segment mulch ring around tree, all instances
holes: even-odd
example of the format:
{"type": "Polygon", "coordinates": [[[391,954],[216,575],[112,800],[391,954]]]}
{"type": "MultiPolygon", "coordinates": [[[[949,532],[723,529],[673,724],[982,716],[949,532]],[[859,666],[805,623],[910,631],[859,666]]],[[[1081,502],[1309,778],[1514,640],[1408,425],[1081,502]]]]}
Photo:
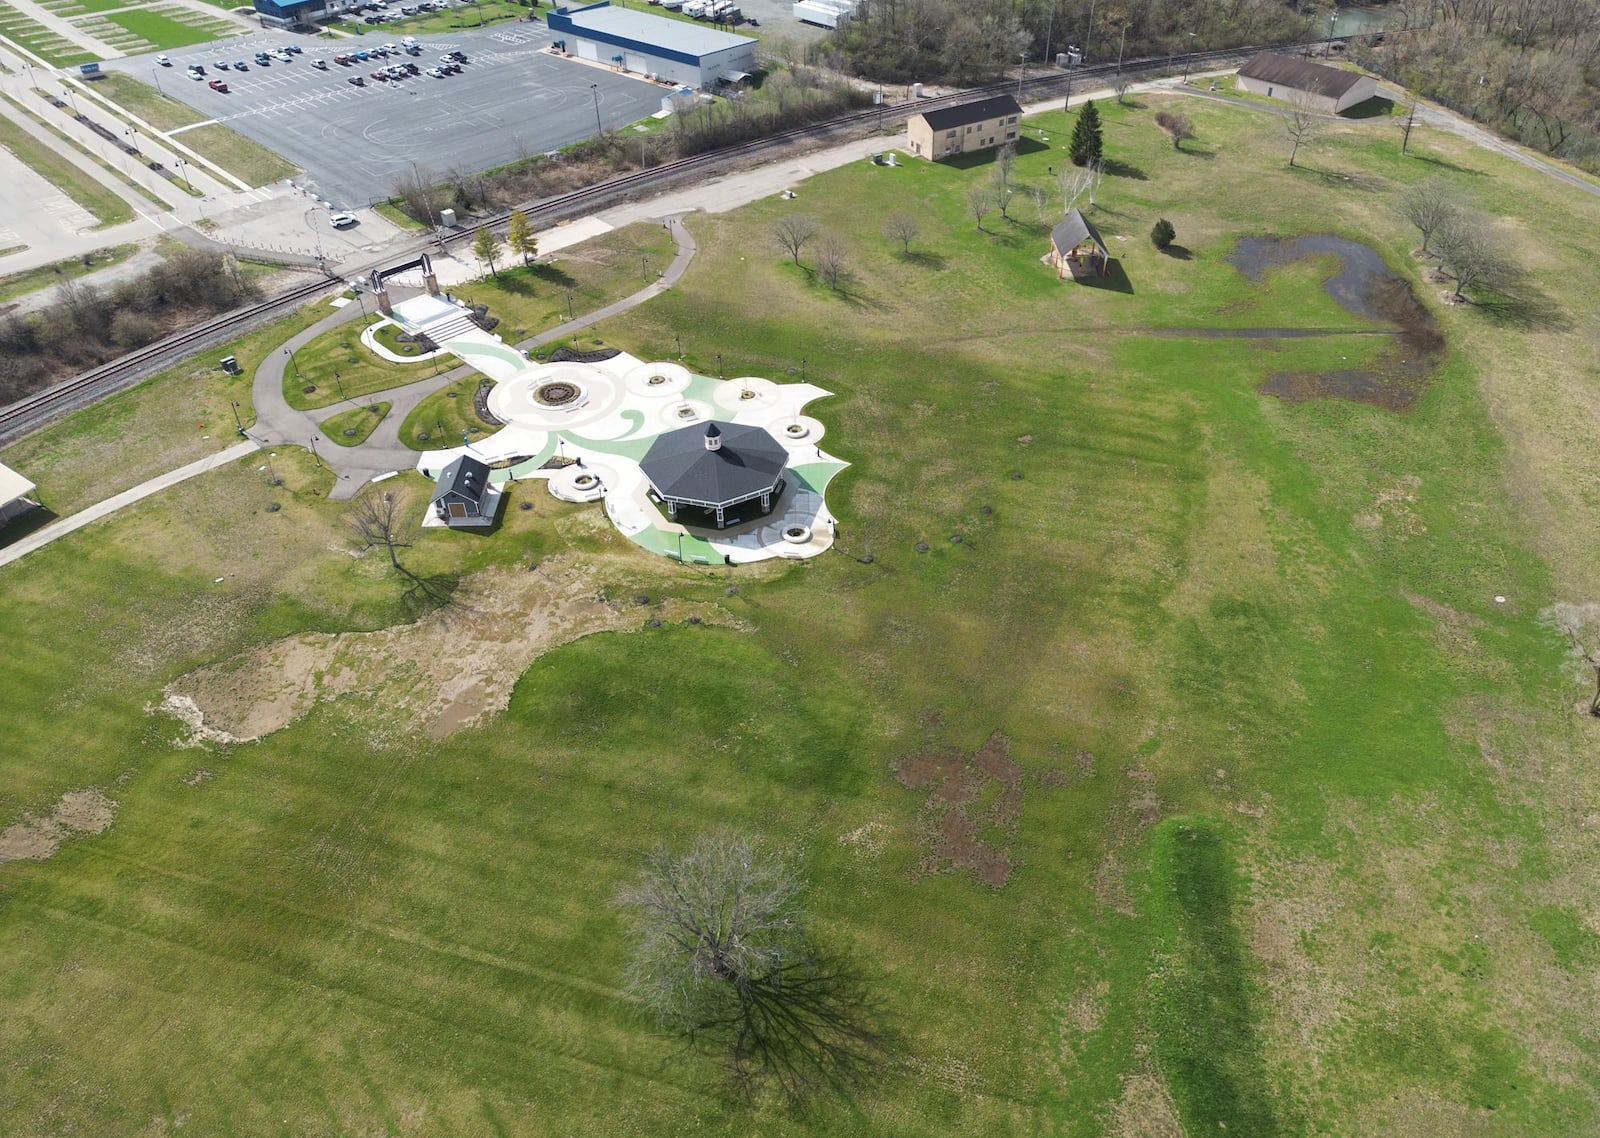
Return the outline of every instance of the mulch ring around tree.
{"type": "MultiPolygon", "coordinates": [[[[1016,864],[1011,855],[1023,807],[1025,771],[1011,756],[1008,738],[997,731],[971,756],[952,749],[929,749],[897,761],[894,766],[896,780],[909,789],[929,791],[922,813],[923,835],[927,848],[920,867],[924,873],[945,873],[969,869],[978,881],[995,889],[1004,886],[1016,864]]],[[[1041,785],[1060,784],[1040,778],[1041,785]]]]}

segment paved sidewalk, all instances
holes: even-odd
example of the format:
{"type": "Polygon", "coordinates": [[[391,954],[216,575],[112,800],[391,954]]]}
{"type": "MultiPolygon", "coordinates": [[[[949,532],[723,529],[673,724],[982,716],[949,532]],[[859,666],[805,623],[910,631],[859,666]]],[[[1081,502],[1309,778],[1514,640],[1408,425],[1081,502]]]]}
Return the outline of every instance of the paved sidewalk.
{"type": "Polygon", "coordinates": [[[171,486],[234,461],[259,449],[254,441],[236,443],[222,451],[157,477],[46,526],[11,545],[0,550],[0,566],[4,566],[39,548],[171,486]]]}

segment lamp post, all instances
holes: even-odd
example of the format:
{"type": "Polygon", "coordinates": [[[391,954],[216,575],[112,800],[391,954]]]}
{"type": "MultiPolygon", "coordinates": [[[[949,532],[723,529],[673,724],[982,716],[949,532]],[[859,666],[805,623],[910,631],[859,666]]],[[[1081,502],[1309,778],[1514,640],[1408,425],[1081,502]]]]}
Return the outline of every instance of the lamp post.
{"type": "Polygon", "coordinates": [[[187,164],[182,158],[174,158],[174,164],[189,190],[193,193],[193,187],[191,182],[187,173],[187,164]]]}
{"type": "Polygon", "coordinates": [[[1125,17],[1122,21],[1119,40],[1119,46],[1117,64],[1117,75],[1120,77],[1122,73],[1122,66],[1125,44],[1127,21],[1125,17]]]}
{"type": "Polygon", "coordinates": [[[239,436],[244,437],[245,433],[239,413],[240,403],[235,400],[231,404],[236,424],[236,429],[239,436]]]}
{"type": "Polygon", "coordinates": [[[316,467],[320,469],[322,465],[320,461],[320,456],[316,450],[316,446],[319,436],[312,434],[310,441],[310,446],[314,456],[316,467]]]}
{"type": "Polygon", "coordinates": [[[269,486],[278,486],[282,484],[282,480],[277,476],[271,460],[275,452],[268,452],[266,455],[266,463],[269,474],[269,486]]]}
{"type": "Polygon", "coordinates": [[[138,145],[137,138],[138,133],[136,128],[130,126],[123,131],[124,135],[130,139],[132,147],[135,153],[141,153],[138,145]]]}
{"type": "Polygon", "coordinates": [[[304,379],[298,367],[297,361],[292,350],[286,346],[283,353],[290,359],[291,363],[294,368],[297,379],[304,379]]]}
{"type": "Polygon", "coordinates": [[[717,356],[719,375],[719,379],[723,379],[725,378],[722,353],[718,352],[717,356]]]}
{"type": "Polygon", "coordinates": [[[342,382],[339,371],[336,368],[333,372],[337,388],[342,402],[348,399],[342,387],[342,382]]]}
{"type": "Polygon", "coordinates": [[[683,353],[681,345],[681,335],[675,333],[674,338],[675,346],[678,357],[681,361],[683,357],[683,353]]]}
{"type": "Polygon", "coordinates": [[[569,321],[575,319],[572,300],[572,291],[567,288],[566,293],[567,304],[569,315],[569,321]]]}
{"type": "Polygon", "coordinates": [[[1325,59],[1331,57],[1331,45],[1335,32],[1338,15],[1337,8],[1330,15],[1330,28],[1329,35],[1325,51],[1325,59]]]}
{"type": "Polygon", "coordinates": [[[598,102],[598,83],[591,83],[590,87],[593,100],[596,117],[597,127],[597,134],[603,134],[603,129],[598,102]]]}
{"type": "Polygon", "coordinates": [[[160,96],[164,97],[164,93],[162,90],[159,79],[159,67],[155,66],[152,66],[152,73],[155,81],[155,85],[160,96]]]}
{"type": "Polygon", "coordinates": [[[1183,78],[1185,83],[1189,75],[1193,52],[1193,41],[1197,33],[1192,31],[1187,33],[1189,38],[1188,49],[1185,59],[1185,66],[1183,78]]]}
{"type": "Polygon", "coordinates": [[[647,260],[647,255],[641,254],[641,274],[643,279],[648,279],[647,260]]]}
{"type": "Polygon", "coordinates": [[[1020,70],[1018,83],[1017,96],[1020,102],[1023,91],[1023,87],[1026,74],[1026,61],[1027,57],[1026,52],[1019,53],[1020,65],[1020,70]]]}

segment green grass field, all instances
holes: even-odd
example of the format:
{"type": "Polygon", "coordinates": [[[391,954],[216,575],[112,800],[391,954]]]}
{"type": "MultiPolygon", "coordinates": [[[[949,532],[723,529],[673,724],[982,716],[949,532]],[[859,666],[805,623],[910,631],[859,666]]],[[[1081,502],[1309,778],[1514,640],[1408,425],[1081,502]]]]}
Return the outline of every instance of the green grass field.
{"type": "Polygon", "coordinates": [[[322,421],[321,425],[327,439],[337,445],[347,447],[358,446],[369,437],[390,410],[391,404],[386,402],[378,402],[342,411],[322,421]]]}
{"type": "Polygon", "coordinates": [[[109,100],[161,130],[170,130],[204,121],[204,117],[187,105],[160,92],[152,86],[121,72],[106,72],[96,81],[95,89],[109,100]]]}
{"type": "MultiPolygon", "coordinates": [[[[808,562],[723,573],[652,558],[614,534],[597,507],[566,506],[524,483],[493,535],[426,533],[402,554],[417,572],[462,575],[470,603],[415,626],[381,553],[352,556],[329,474],[297,449],[276,450],[277,488],[256,457],[192,482],[9,565],[0,610],[8,729],[0,760],[0,820],[49,815],[64,792],[94,787],[117,805],[108,830],[0,867],[0,1052],[4,1133],[930,1135],[1580,1135],[1600,1126],[1592,1042],[1600,939],[1590,846],[1600,735],[1579,709],[1586,681],[1538,612],[1554,600],[1600,597],[1590,525],[1600,460],[1587,415],[1600,358],[1590,319],[1600,295],[1589,200],[1452,136],[1419,129],[1404,160],[1392,124],[1351,124],[1302,149],[1296,170],[1275,117],[1197,101],[1189,153],[1172,151],[1145,97],[1104,109],[1112,169],[1090,214],[1119,260],[1104,284],[1057,283],[1028,194],[975,228],[965,198],[989,164],[854,166],[807,180],[798,198],[690,220],[702,252],[680,286],[597,330],[604,342],[716,373],[804,377],[836,394],[813,407],[850,468],[831,488],[839,551],[808,562]],[[620,992],[627,947],[611,900],[650,848],[724,825],[762,835],[803,859],[816,934],[866,971],[902,1041],[874,1087],[801,1113],[727,1099],[707,1064],[655,1032],[620,992]],[[1252,284],[1225,260],[1241,235],[1309,232],[1367,241],[1412,282],[1446,336],[1441,367],[1407,414],[1347,401],[1284,402],[1256,390],[1269,374],[1359,367],[1389,343],[1323,292],[1326,262],[1288,264],[1252,284]],[[1396,188],[1441,171],[1471,190],[1510,232],[1542,235],[1526,281],[1494,303],[1445,307],[1391,206],[1396,188]],[[516,667],[506,710],[455,734],[420,728],[415,660],[495,651],[568,593],[626,630],[579,638],[516,667]],[[251,708],[286,697],[252,685],[251,662],[366,629],[308,677],[327,697],[259,742],[199,741],[156,707],[166,686],[205,664],[218,705],[251,708]],[[803,210],[843,245],[854,280],[836,294],[775,250],[770,223],[803,210]],[[960,867],[959,822],[1011,866],[1000,888],[960,867]],[[982,777],[972,759],[998,731],[1021,775],[982,777]],[[909,258],[880,231],[895,210],[920,221],[909,258]],[[964,774],[932,787],[909,773],[930,751],[964,774]],[[1176,224],[1178,252],[1157,254],[1146,235],[1160,215],[1176,224]],[[1323,334],[1237,338],[1239,328],[1323,334]]],[[[197,373],[156,382],[0,454],[53,494],[88,499],[86,459],[117,481],[130,414],[224,407],[234,387],[197,373]]],[[[1015,172],[1023,186],[1049,186],[1070,126],[1059,113],[1037,122],[1015,172]]],[[[427,486],[409,474],[384,484],[419,501],[427,486]]]]}
{"type": "Polygon", "coordinates": [[[10,40],[55,66],[68,67],[99,58],[97,54],[85,50],[79,45],[54,31],[9,5],[0,3],[0,36],[10,40]]]}
{"type": "Polygon", "coordinates": [[[131,220],[133,215],[131,206],[113,191],[105,187],[11,120],[0,117],[0,143],[20,161],[93,216],[97,222],[96,228],[102,228],[131,220]]]}
{"type": "Polygon", "coordinates": [[[158,49],[170,49],[208,42],[218,37],[220,21],[202,22],[176,19],[156,12],[138,11],[122,11],[107,14],[104,19],[138,36],[158,49]]]}
{"type": "Polygon", "coordinates": [[[292,176],[299,172],[299,168],[266,148],[222,124],[211,124],[184,131],[180,138],[183,144],[208,160],[252,186],[265,186],[292,176]]]}

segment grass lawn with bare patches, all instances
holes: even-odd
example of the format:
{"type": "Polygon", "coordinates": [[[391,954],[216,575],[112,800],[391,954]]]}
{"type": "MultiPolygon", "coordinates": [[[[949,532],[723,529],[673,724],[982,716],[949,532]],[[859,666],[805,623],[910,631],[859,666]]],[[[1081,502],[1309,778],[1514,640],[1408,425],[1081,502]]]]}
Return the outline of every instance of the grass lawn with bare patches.
{"type": "MultiPolygon", "coordinates": [[[[1104,110],[1114,166],[1091,214],[1119,261],[1105,282],[1061,284],[1040,261],[1050,220],[1022,196],[978,230],[965,199],[989,164],[850,167],[805,182],[799,198],[691,220],[702,254],[679,287],[595,331],[604,342],[706,371],[805,378],[837,393],[814,408],[850,469],[832,487],[839,551],[805,563],[726,573],[675,565],[628,546],[598,511],[536,495],[491,535],[427,533],[403,554],[420,570],[494,581],[428,634],[441,652],[506,635],[493,592],[513,579],[548,604],[561,573],[582,571],[584,603],[630,630],[586,636],[533,660],[498,716],[458,734],[419,734],[407,706],[330,691],[357,669],[357,648],[313,679],[328,697],[259,742],[182,746],[176,721],[151,711],[164,685],[203,663],[236,669],[286,636],[381,628],[409,621],[382,555],[353,556],[324,473],[293,451],[280,489],[243,463],[8,566],[0,634],[41,649],[9,659],[4,687],[25,714],[0,757],[0,804],[9,820],[91,785],[118,803],[110,830],[67,842],[51,859],[0,865],[1,1061],[13,1071],[0,1122],[16,1132],[111,1132],[181,1115],[185,1130],[925,1135],[930,1134],[1574,1135],[1595,1130],[1600,1104],[1591,1076],[1593,879],[1588,832],[1600,747],[1562,643],[1536,616],[1549,601],[1595,595],[1586,494],[1600,458],[1581,416],[1600,350],[1583,318],[1600,294],[1582,198],[1448,136],[1421,131],[1404,161],[1390,126],[1350,124],[1304,150],[1294,171],[1275,117],[1197,104],[1194,152],[1174,153],[1141,100],[1104,110]],[[877,1085],[804,1114],[726,1098],[708,1064],[656,1034],[618,987],[627,948],[611,900],[648,850],[722,825],[761,834],[803,857],[816,934],[861,964],[902,1039],[877,1085]],[[1284,265],[1253,285],[1225,260],[1240,235],[1310,231],[1370,242],[1413,286],[1447,339],[1442,364],[1407,414],[1350,401],[1285,402],[1257,390],[1269,375],[1375,366],[1390,338],[1342,311],[1321,288],[1326,263],[1284,265]],[[1391,206],[1395,188],[1440,169],[1473,190],[1509,229],[1549,235],[1516,291],[1469,307],[1442,306],[1391,206]],[[854,277],[839,294],[775,251],[769,225],[786,211],[811,213],[842,245],[854,277]],[[904,257],[880,229],[896,210],[914,210],[923,231],[904,257]],[[1180,251],[1160,255],[1147,240],[1156,216],[1175,222],[1180,251]]],[[[1057,114],[1016,165],[1023,186],[1048,186],[1070,124],[1057,114]]]]}

